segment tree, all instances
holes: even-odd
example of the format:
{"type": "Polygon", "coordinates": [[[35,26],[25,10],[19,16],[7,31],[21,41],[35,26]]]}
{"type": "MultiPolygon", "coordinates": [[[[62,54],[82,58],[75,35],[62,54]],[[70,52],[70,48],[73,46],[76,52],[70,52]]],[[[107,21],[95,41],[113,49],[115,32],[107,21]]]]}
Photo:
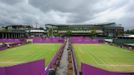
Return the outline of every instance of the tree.
{"type": "Polygon", "coordinates": [[[96,37],[97,33],[96,34],[96,29],[94,27],[92,31],[91,29],[91,35],[92,37],[96,37]]]}
{"type": "Polygon", "coordinates": [[[125,32],[121,31],[117,33],[118,37],[123,36],[125,34],[123,33],[125,32]]]}
{"type": "Polygon", "coordinates": [[[66,33],[67,36],[71,36],[72,34],[72,33],[69,29],[66,33]]]}
{"type": "Polygon", "coordinates": [[[56,32],[55,32],[54,36],[60,36],[60,33],[56,32]]]}
{"type": "Polygon", "coordinates": [[[134,34],[134,29],[129,30],[125,31],[126,34],[134,34]]]}
{"type": "Polygon", "coordinates": [[[48,37],[52,36],[53,34],[53,33],[52,29],[49,29],[48,32],[48,37]]]}
{"type": "Polygon", "coordinates": [[[44,30],[44,28],[42,27],[38,28],[41,30],[44,30]]]}

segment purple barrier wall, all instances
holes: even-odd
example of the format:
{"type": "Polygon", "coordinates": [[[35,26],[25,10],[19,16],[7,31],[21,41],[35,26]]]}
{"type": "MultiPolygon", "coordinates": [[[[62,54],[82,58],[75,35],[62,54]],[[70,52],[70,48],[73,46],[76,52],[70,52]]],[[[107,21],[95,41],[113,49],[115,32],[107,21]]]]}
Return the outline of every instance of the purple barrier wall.
{"type": "Polygon", "coordinates": [[[45,66],[44,62],[45,64],[44,60],[40,60],[36,61],[28,63],[17,65],[9,67],[1,67],[0,70],[0,75],[45,75],[45,69],[44,71],[45,67],[45,66]]]}
{"type": "Polygon", "coordinates": [[[5,68],[0,68],[0,75],[6,75],[5,72],[5,68]]]}
{"type": "Polygon", "coordinates": [[[94,42],[95,44],[98,43],[103,43],[104,41],[104,40],[99,38],[95,38],[83,37],[71,37],[70,40],[72,43],[88,43],[86,44],[91,43],[93,44],[94,42]]]}
{"type": "Polygon", "coordinates": [[[7,47],[6,46],[2,46],[1,48],[0,46],[0,51],[7,49],[7,47]]]}
{"type": "Polygon", "coordinates": [[[33,43],[63,43],[64,42],[64,38],[58,37],[49,38],[45,38],[35,37],[37,38],[33,38],[33,43]]]}
{"type": "Polygon", "coordinates": [[[19,43],[25,40],[19,39],[0,39],[0,42],[6,42],[15,43],[19,43]]]}
{"type": "Polygon", "coordinates": [[[29,44],[28,43],[20,42],[22,43],[18,43],[6,44],[0,45],[0,51],[5,50],[9,48],[16,47],[17,46],[21,46],[25,44],[29,44]]]}
{"type": "Polygon", "coordinates": [[[60,53],[64,48],[65,44],[63,44],[55,55],[49,64],[46,70],[45,69],[45,74],[47,75],[48,74],[48,70],[51,68],[52,64],[54,64],[57,58],[60,53]]]}
{"type": "Polygon", "coordinates": [[[85,64],[82,63],[81,65],[82,75],[134,75],[134,73],[124,73],[112,72],[103,70],[89,65],[85,64]]]}

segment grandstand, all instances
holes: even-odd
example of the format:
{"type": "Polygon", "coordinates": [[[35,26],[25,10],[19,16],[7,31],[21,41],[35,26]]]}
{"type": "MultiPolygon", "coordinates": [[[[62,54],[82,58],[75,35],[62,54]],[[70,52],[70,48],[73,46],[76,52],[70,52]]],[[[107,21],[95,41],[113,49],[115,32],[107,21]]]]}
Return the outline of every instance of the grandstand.
{"type": "Polygon", "coordinates": [[[121,26],[113,22],[114,23],[110,23],[96,24],[46,24],[46,28],[48,31],[53,36],[58,33],[59,34],[64,35],[64,37],[69,30],[72,34],[70,35],[75,36],[79,36],[77,35],[82,36],[80,35],[84,36],[88,36],[91,35],[94,30],[95,32],[98,36],[100,36],[113,37],[122,36],[124,31],[124,28],[121,26]]]}

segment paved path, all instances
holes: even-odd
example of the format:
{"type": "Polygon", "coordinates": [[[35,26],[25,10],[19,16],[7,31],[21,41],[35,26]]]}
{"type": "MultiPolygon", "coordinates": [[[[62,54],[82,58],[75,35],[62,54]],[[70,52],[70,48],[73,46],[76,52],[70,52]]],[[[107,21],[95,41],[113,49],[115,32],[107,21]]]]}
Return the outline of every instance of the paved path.
{"type": "Polygon", "coordinates": [[[68,45],[68,41],[66,45],[67,46],[65,46],[63,54],[61,59],[60,64],[56,71],[56,75],[67,75],[67,71],[68,67],[67,68],[68,64],[68,50],[67,52],[68,45]]]}

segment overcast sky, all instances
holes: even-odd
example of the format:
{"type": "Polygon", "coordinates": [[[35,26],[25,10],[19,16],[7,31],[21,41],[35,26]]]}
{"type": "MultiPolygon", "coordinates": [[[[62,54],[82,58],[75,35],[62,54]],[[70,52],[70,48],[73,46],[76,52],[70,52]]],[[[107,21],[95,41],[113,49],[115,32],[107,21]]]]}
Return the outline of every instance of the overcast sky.
{"type": "Polygon", "coordinates": [[[122,24],[125,28],[126,29],[134,28],[134,0],[0,0],[0,23],[1,25],[14,24],[36,24],[36,23],[42,26],[42,27],[47,23],[61,23],[59,24],[68,23],[98,23],[111,22],[115,22],[118,24],[122,24]]]}

